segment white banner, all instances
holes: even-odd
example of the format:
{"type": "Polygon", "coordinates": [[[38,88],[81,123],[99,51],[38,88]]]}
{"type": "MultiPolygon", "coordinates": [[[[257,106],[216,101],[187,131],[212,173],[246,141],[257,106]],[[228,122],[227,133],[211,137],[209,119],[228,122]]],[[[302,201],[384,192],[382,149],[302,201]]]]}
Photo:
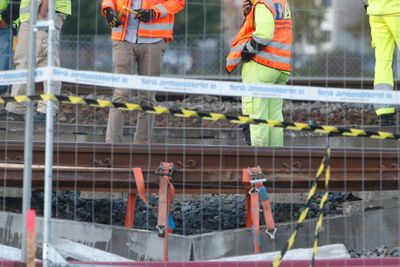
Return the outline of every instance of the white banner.
{"type": "MultiPolygon", "coordinates": [[[[50,72],[50,68],[40,68],[36,70],[36,80],[37,82],[49,79],[66,82],[89,85],[140,90],[146,90],[160,92],[169,92],[185,94],[213,95],[224,96],[249,96],[271,98],[279,98],[293,100],[320,101],[327,102],[338,102],[372,104],[400,105],[400,92],[335,88],[300,86],[253,84],[245,84],[238,82],[233,82],[187,79],[183,79],[119,74],[88,71],[78,71],[69,69],[52,67],[50,72]]],[[[0,85],[5,84],[26,83],[27,77],[27,71],[7,71],[5,72],[0,72],[0,85]]]]}
{"type": "MultiPolygon", "coordinates": [[[[0,85],[22,84],[27,83],[28,75],[28,74],[27,70],[13,70],[9,71],[0,71],[0,85]]],[[[37,68],[35,71],[35,81],[37,82],[41,82],[47,80],[49,76],[47,72],[49,68],[45,67],[41,67],[43,68],[37,68]]]]}

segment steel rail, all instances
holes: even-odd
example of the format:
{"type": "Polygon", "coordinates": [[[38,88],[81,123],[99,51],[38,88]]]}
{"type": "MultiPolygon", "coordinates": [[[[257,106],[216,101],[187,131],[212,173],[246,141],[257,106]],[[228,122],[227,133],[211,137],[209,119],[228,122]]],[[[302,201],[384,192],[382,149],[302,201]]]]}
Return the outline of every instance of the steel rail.
{"type": "MultiPolygon", "coordinates": [[[[112,191],[125,191],[136,188],[131,171],[132,167],[141,167],[147,178],[148,188],[156,190],[158,186],[158,177],[154,174],[161,161],[172,161],[176,167],[173,182],[178,192],[191,193],[237,193],[244,189],[241,182],[242,169],[259,165],[267,175],[268,179],[267,184],[271,192],[294,191],[300,192],[308,190],[325,151],[319,148],[261,148],[221,146],[148,145],[113,145],[101,143],[89,144],[55,143],[53,156],[54,160],[53,174],[56,189],[69,189],[109,191],[112,186],[112,191]],[[79,162],[79,166],[75,166],[75,162],[79,162]]],[[[336,191],[383,190],[397,189],[399,185],[399,149],[332,149],[332,183],[329,190],[336,191]]],[[[0,186],[22,186],[23,144],[19,142],[0,143],[0,186]]],[[[33,187],[39,188],[43,187],[44,159],[45,147],[43,143],[34,143],[33,150],[33,187]]]]}

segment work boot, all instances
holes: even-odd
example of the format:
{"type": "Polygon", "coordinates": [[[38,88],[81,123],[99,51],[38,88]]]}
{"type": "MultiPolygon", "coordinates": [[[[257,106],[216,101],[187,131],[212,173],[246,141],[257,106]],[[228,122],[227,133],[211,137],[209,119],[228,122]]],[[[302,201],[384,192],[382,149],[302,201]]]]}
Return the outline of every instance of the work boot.
{"type": "Polygon", "coordinates": [[[245,143],[249,146],[251,146],[251,140],[250,129],[250,125],[248,124],[244,124],[242,127],[242,131],[244,135],[245,139],[245,143]]]}
{"type": "Polygon", "coordinates": [[[380,126],[394,126],[398,123],[396,123],[396,119],[395,114],[383,114],[379,116],[379,120],[380,126]]]}
{"type": "Polygon", "coordinates": [[[13,121],[23,121],[25,120],[25,116],[23,114],[19,114],[7,111],[8,110],[3,109],[1,110],[0,111],[0,120],[13,121]]]}

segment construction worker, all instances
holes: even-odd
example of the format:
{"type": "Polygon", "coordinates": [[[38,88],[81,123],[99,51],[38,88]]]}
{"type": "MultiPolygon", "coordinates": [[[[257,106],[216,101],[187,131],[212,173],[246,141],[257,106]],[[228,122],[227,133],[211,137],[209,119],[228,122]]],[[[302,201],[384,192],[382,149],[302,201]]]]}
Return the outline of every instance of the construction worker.
{"type": "MultiPolygon", "coordinates": [[[[369,0],[367,8],[371,30],[372,40],[372,46],[375,50],[375,65],[374,90],[393,90],[394,83],[393,80],[393,71],[392,67],[395,48],[395,42],[399,48],[400,46],[400,0],[369,0]]],[[[376,112],[380,120],[380,124],[384,126],[396,125],[396,111],[395,107],[386,105],[375,105],[376,112]]]]}
{"type": "MultiPolygon", "coordinates": [[[[290,76],[291,66],[292,26],[292,19],[290,9],[287,0],[244,0],[243,5],[243,12],[246,17],[242,27],[233,42],[232,47],[227,59],[227,63],[226,67],[228,72],[232,72],[241,62],[243,63],[242,74],[243,83],[282,84],[286,84],[290,76]]],[[[242,97],[242,106],[243,114],[248,115],[252,118],[282,121],[284,117],[282,113],[283,103],[283,99],[271,99],[256,97],[242,97]]],[[[272,128],[262,125],[250,125],[250,140],[252,146],[283,146],[283,130],[280,128],[272,128]]]]}
{"type": "MultiPolygon", "coordinates": [[[[30,12],[30,0],[22,0],[20,7],[20,19],[21,25],[18,34],[18,40],[14,57],[14,62],[17,70],[28,69],[29,48],[30,12]]],[[[60,66],[59,54],[60,46],[60,34],[62,26],[67,16],[71,14],[71,0],[56,0],[56,13],[54,25],[56,30],[56,48],[54,52],[54,66],[60,66]]],[[[37,44],[36,62],[38,67],[42,67],[47,66],[47,48],[48,32],[47,28],[40,28],[37,32],[37,36],[36,40],[37,44]]],[[[25,105],[21,103],[11,102],[6,105],[6,110],[0,110],[0,119],[5,120],[24,120],[25,109],[25,105]]],[[[37,111],[34,115],[34,121],[39,122],[44,122],[46,119],[46,103],[43,101],[38,101],[37,111]]],[[[48,16],[48,0],[38,0],[39,4],[38,15],[38,20],[46,20],[48,16]]],[[[25,95],[27,91],[26,88],[26,84],[13,84],[11,92],[11,96],[20,95],[25,95]]],[[[60,94],[61,88],[61,82],[53,81],[52,84],[52,94],[60,94]]],[[[45,92],[47,92],[47,86],[44,82],[45,92]]]]}
{"type": "MultiPolygon", "coordinates": [[[[14,0],[10,2],[9,0],[0,0],[0,71],[11,70],[12,60],[13,37],[17,30],[18,25],[19,9],[20,1],[14,0]]],[[[8,92],[8,86],[3,84],[0,88],[0,94],[2,95],[8,92]]]]}
{"type": "MultiPolygon", "coordinates": [[[[175,14],[182,10],[185,5],[185,0],[103,0],[102,5],[102,12],[112,30],[113,48],[113,68],[116,73],[125,74],[133,74],[135,65],[139,75],[158,76],[160,75],[162,61],[166,46],[166,42],[172,41],[173,37],[173,27],[175,14]],[[129,9],[122,9],[126,7],[129,9]]],[[[113,143],[118,143],[122,142],[124,121],[123,112],[117,109],[110,109],[106,135],[106,142],[113,143]]],[[[137,117],[136,130],[133,141],[136,144],[145,144],[150,142],[154,120],[154,115],[149,115],[143,112],[139,112],[137,117]]],[[[132,95],[131,90],[115,88],[112,100],[118,102],[127,102],[132,95]]],[[[154,104],[155,93],[143,92],[137,92],[137,99],[140,104],[154,104]]]]}

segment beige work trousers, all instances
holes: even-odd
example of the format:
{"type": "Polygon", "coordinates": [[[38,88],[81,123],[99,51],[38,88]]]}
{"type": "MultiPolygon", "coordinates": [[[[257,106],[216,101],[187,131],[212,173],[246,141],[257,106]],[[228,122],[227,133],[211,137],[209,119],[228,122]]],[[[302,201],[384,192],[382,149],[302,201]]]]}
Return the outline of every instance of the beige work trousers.
{"type": "MultiPolygon", "coordinates": [[[[150,76],[160,76],[162,61],[166,46],[165,41],[149,44],[142,44],[132,43],[125,41],[113,41],[113,64],[114,72],[121,74],[133,74],[136,68],[139,75],[150,76]]],[[[106,136],[106,143],[121,143],[123,137],[124,115],[122,110],[111,108],[109,113],[106,136]]],[[[147,114],[143,112],[137,112],[137,117],[136,130],[133,141],[134,144],[146,144],[150,142],[154,121],[154,115],[147,114]]],[[[154,104],[156,93],[136,90],[121,89],[115,88],[112,101],[119,102],[128,102],[131,96],[136,96],[139,104],[154,104]]]]}
{"type": "MultiPolygon", "coordinates": [[[[28,69],[29,53],[29,35],[30,23],[28,21],[22,23],[18,35],[18,40],[16,50],[14,56],[14,62],[17,70],[28,69]]],[[[37,47],[36,61],[37,67],[42,67],[47,66],[47,56],[48,34],[47,30],[42,29],[37,31],[36,45],[37,47]]],[[[66,18],[66,15],[61,13],[56,13],[56,19],[55,23],[56,33],[56,48],[54,52],[54,66],[60,66],[59,51],[60,46],[59,44],[61,28],[66,18]]],[[[7,111],[19,114],[25,114],[25,104],[23,103],[10,102],[6,106],[7,111]]],[[[11,91],[11,96],[22,95],[26,95],[27,91],[26,84],[13,84],[11,91]]],[[[60,95],[61,87],[61,82],[53,81],[51,83],[52,94],[60,95]]],[[[46,113],[46,101],[39,101],[38,103],[37,112],[46,113]]],[[[44,84],[44,89],[45,93],[48,93],[46,81],[44,84]]]]}

